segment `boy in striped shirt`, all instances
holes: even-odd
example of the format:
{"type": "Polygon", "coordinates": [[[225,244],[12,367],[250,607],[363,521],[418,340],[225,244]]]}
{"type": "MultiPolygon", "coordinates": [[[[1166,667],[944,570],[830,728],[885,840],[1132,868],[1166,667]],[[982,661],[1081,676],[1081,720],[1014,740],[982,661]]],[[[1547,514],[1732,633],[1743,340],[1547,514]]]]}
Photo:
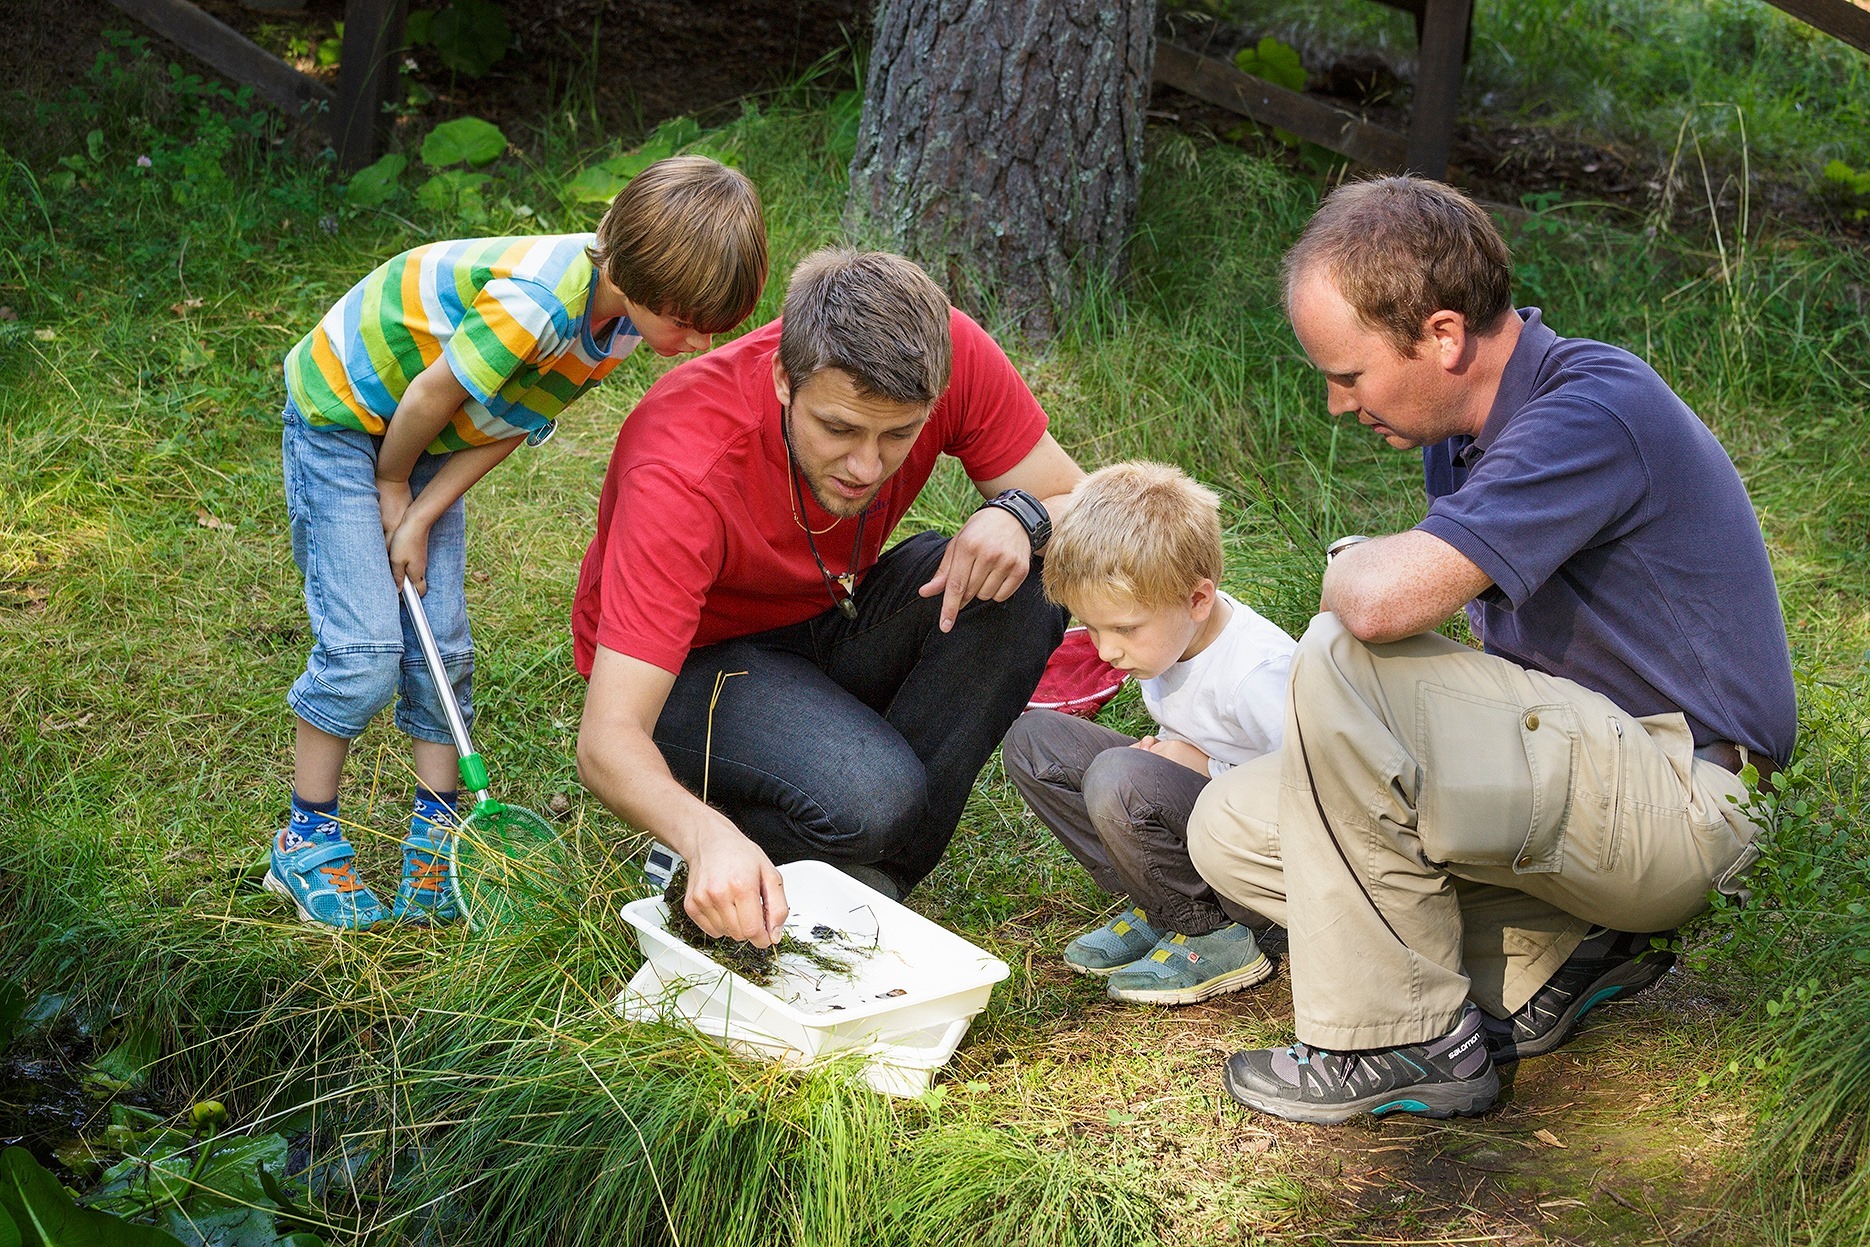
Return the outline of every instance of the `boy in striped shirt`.
{"type": "Polygon", "coordinates": [[[303,573],[314,642],[308,664],[286,696],[298,719],[291,821],[275,835],[266,886],[293,899],[302,920],[342,929],[364,928],[389,917],[421,924],[456,916],[445,853],[457,786],[456,757],[439,697],[454,696],[469,717],[472,652],[464,590],[465,492],[520,444],[546,441],[562,408],[604,378],[641,341],[663,357],[704,350],[756,305],[768,271],[765,227],[757,192],[744,175],[703,157],[676,157],[650,166],[620,193],[593,235],[479,239],[428,244],[396,256],[357,284],[287,356],[283,465],[295,560],[303,573]],[[389,910],[357,878],[338,816],[338,787],[348,744],[394,698],[397,726],[412,737],[417,785],[399,889],[389,910]],[[453,689],[434,687],[398,595],[405,576],[421,592],[453,689]]]}

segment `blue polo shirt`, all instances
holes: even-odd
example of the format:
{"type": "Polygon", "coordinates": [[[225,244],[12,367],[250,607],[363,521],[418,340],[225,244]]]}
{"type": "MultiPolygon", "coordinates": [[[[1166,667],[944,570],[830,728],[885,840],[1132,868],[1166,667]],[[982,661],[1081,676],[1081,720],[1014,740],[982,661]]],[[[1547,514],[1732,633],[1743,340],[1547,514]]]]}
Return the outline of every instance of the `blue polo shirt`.
{"type": "Polygon", "coordinates": [[[1468,606],[1469,618],[1488,652],[1587,686],[1636,716],[1681,711],[1698,745],[1727,739],[1784,763],[1791,757],[1797,730],[1795,696],[1784,622],[1760,527],[1735,467],[1712,433],[1651,368],[1629,352],[1596,341],[1562,338],[1543,324],[1539,309],[1524,309],[1524,326],[1479,437],[1458,437],[1423,449],[1429,512],[1418,527],[1455,546],[1492,579],[1494,585],[1468,606]]]}

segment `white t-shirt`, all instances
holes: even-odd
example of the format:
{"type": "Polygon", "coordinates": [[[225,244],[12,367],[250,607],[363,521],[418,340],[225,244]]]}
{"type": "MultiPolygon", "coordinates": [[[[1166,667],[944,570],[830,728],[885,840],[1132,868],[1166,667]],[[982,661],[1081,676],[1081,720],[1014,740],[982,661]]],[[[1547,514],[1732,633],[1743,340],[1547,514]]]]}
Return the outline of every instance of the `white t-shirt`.
{"type": "Polygon", "coordinates": [[[1223,591],[1218,599],[1231,607],[1231,615],[1221,632],[1198,655],[1172,665],[1159,677],[1139,681],[1146,708],[1160,726],[1159,738],[1188,741],[1208,755],[1210,776],[1217,777],[1234,766],[1279,748],[1282,739],[1285,699],[1291,661],[1296,644],[1285,632],[1223,591]]]}

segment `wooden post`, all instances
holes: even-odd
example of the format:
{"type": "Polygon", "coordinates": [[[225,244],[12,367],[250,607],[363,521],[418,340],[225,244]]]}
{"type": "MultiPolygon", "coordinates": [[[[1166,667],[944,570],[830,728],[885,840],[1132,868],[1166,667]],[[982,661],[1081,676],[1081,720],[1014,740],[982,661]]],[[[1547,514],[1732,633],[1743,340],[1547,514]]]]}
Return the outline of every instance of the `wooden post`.
{"type": "Polygon", "coordinates": [[[324,85],[303,74],[186,0],[111,0],[120,9],[235,82],[249,84],[259,96],[295,117],[330,105],[332,94],[324,85]]]}
{"type": "Polygon", "coordinates": [[[1283,129],[1358,162],[1388,172],[1400,171],[1405,166],[1406,144],[1403,136],[1322,102],[1242,72],[1233,65],[1165,42],[1157,44],[1154,72],[1155,81],[1268,125],[1283,129]]]}
{"type": "Polygon", "coordinates": [[[1463,72],[1463,56],[1472,5],[1471,0],[1426,0],[1408,139],[1407,166],[1410,172],[1439,180],[1446,176],[1463,72]]]}
{"type": "Polygon", "coordinates": [[[338,88],[331,129],[340,169],[353,172],[374,160],[385,128],[382,108],[396,79],[396,58],[402,53],[406,0],[347,0],[338,88]]]}

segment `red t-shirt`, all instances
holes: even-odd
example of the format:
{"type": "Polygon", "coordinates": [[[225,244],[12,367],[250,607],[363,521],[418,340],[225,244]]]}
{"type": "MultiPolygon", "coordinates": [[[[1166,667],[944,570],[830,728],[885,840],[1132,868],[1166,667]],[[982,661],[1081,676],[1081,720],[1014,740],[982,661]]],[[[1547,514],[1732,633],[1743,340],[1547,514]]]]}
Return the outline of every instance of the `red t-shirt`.
{"type": "MultiPolygon", "coordinates": [[[[776,321],[672,371],[653,385],[622,426],[601,492],[596,532],[581,566],[572,617],[575,665],[588,679],[598,644],[677,673],[691,649],[801,622],[835,606],[794,513],[795,505],[772,370],[781,323],[776,321]]],[[[926,482],[940,453],[956,456],[974,481],[1010,471],[1036,446],[1048,426],[1045,413],[997,344],[970,317],[952,312],[953,378],[900,469],[885,483],[864,518],[859,582],[926,482]]],[[[849,569],[857,519],[832,520],[804,488],[804,517],[833,576],[849,569]]]]}

